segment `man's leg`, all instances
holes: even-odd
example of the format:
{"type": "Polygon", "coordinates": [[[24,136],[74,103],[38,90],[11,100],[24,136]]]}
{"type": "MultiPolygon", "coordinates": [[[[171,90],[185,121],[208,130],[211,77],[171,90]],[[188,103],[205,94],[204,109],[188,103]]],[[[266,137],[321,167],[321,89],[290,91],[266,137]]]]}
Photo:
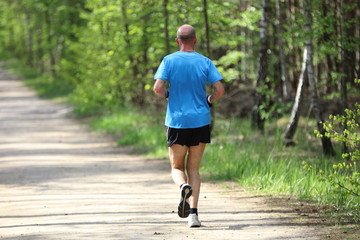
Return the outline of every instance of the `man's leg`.
{"type": "Polygon", "coordinates": [[[180,186],[185,183],[187,183],[187,177],[184,171],[185,171],[185,159],[188,149],[188,147],[177,144],[173,144],[169,149],[169,155],[171,166],[171,172],[173,180],[178,186],[180,186]]]}
{"type": "Polygon", "coordinates": [[[189,152],[187,160],[187,166],[188,184],[192,186],[192,196],[190,200],[190,207],[193,208],[197,208],[200,190],[201,179],[200,177],[199,170],[200,164],[206,145],[205,143],[198,143],[200,144],[196,146],[192,146],[189,148],[189,152]]]}
{"type": "Polygon", "coordinates": [[[171,171],[174,182],[179,186],[181,186],[180,191],[180,201],[178,207],[178,213],[179,217],[184,218],[188,217],[190,213],[190,205],[188,200],[192,193],[192,188],[187,183],[187,178],[184,167],[185,165],[185,158],[189,148],[185,146],[177,145],[179,144],[173,144],[169,149],[169,153],[171,164],[172,169],[171,171]]]}

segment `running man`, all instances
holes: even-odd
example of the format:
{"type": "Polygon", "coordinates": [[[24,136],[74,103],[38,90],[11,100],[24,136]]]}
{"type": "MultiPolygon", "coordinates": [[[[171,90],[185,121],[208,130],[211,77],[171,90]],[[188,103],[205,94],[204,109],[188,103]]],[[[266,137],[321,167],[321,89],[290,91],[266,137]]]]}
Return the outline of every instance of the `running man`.
{"type": "Polygon", "coordinates": [[[198,203],[201,181],[199,171],[200,164],[206,144],[210,142],[210,125],[211,121],[210,106],[221,98],[224,93],[224,89],[221,81],[222,77],[210,59],[196,52],[194,48],[197,40],[195,30],[191,25],[183,25],[178,29],[176,41],[179,46],[180,50],[165,57],[162,61],[154,77],[154,92],[159,96],[168,99],[165,123],[167,130],[167,135],[169,155],[172,170],[171,171],[173,180],[180,188],[180,202],[178,206],[178,213],[181,218],[188,218],[188,223],[189,227],[200,227],[201,223],[198,218],[198,203]],[[211,95],[207,96],[206,89],[207,84],[211,85],[213,90],[211,95]],[[170,90],[167,90],[165,86],[167,82],[170,90]]]}

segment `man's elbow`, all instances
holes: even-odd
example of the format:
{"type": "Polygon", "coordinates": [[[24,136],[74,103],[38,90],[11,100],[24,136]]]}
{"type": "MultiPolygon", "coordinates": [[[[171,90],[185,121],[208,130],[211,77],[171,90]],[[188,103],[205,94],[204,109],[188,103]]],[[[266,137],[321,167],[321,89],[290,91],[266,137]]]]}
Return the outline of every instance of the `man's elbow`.
{"type": "Polygon", "coordinates": [[[153,87],[153,91],[156,95],[158,91],[158,88],[155,84],[153,87]]]}
{"type": "Polygon", "coordinates": [[[216,93],[216,95],[219,97],[217,98],[221,98],[225,93],[225,90],[222,84],[221,83],[217,85],[215,89],[216,93]]]}
{"type": "Polygon", "coordinates": [[[155,84],[153,88],[154,93],[160,96],[163,91],[164,91],[162,86],[157,85],[155,84]]]}
{"type": "Polygon", "coordinates": [[[225,93],[225,90],[222,84],[220,89],[219,90],[219,94],[221,98],[225,93]]]}

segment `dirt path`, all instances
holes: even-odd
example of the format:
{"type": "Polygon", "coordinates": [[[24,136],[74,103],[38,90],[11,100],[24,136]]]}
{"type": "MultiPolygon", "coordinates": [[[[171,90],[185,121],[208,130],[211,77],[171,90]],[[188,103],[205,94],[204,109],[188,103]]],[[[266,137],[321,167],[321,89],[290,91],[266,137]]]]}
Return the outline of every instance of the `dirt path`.
{"type": "Polygon", "coordinates": [[[82,124],[68,116],[70,108],[47,101],[38,99],[35,94],[20,82],[13,79],[0,69],[0,239],[135,239],[227,239],[318,239],[318,231],[297,220],[297,215],[284,208],[271,208],[264,203],[264,198],[247,195],[239,188],[230,188],[209,183],[203,185],[200,202],[200,217],[204,226],[198,229],[188,229],[185,220],[178,218],[176,211],[178,198],[178,192],[170,177],[168,163],[163,160],[150,160],[143,157],[128,154],[126,150],[115,146],[112,140],[100,134],[92,133],[82,124]]]}

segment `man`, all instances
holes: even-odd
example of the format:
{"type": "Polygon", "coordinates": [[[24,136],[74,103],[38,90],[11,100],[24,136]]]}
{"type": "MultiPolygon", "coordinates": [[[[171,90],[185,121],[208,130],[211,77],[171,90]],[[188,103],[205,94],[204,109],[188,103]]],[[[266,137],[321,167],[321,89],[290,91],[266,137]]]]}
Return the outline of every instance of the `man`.
{"type": "Polygon", "coordinates": [[[224,89],[221,82],[222,77],[214,65],[211,60],[196,52],[194,48],[197,40],[195,30],[191,25],[183,25],[178,29],[176,41],[179,46],[180,50],[165,57],[162,61],[155,75],[154,92],[159,96],[168,99],[168,103],[165,122],[167,129],[167,133],[169,156],[172,169],[171,172],[173,180],[180,188],[180,202],[178,208],[178,213],[181,218],[188,218],[188,223],[189,227],[200,227],[201,223],[198,218],[197,208],[200,189],[200,182],[199,167],[202,156],[205,149],[206,143],[210,143],[210,109],[211,105],[220,99],[224,93],[224,89]],[[213,91],[209,97],[206,93],[206,84],[211,84],[213,91]],[[169,91],[165,87],[166,81],[169,85],[169,91]]]}

